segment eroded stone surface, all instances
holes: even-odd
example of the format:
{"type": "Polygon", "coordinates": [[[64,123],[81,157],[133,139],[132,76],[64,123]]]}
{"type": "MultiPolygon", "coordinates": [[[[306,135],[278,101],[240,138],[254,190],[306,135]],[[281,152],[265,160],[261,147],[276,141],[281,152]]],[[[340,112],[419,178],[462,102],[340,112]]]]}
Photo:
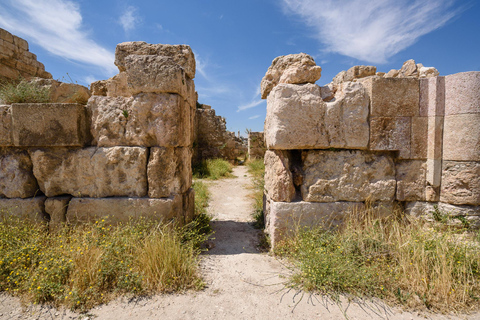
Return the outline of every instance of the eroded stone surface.
{"type": "Polygon", "coordinates": [[[94,82],[91,85],[92,95],[106,96],[113,97],[131,97],[132,95],[128,87],[127,78],[127,72],[120,72],[120,73],[107,80],[102,80],[94,82]]]}
{"type": "Polygon", "coordinates": [[[30,157],[26,151],[15,149],[0,148],[0,197],[15,198],[22,198],[33,197],[39,190],[37,182],[33,174],[33,169],[30,157]]]}
{"type": "Polygon", "coordinates": [[[480,114],[480,71],[474,71],[470,72],[464,72],[446,76],[445,79],[445,115],[472,114],[480,114]]]}
{"type": "Polygon", "coordinates": [[[447,161],[443,161],[443,167],[440,200],[443,202],[458,205],[480,205],[480,162],[467,162],[447,161]]]}
{"type": "Polygon", "coordinates": [[[78,84],[61,82],[56,80],[50,79],[35,78],[29,81],[33,83],[40,87],[48,89],[50,93],[49,101],[53,103],[71,103],[86,104],[91,95],[90,90],[86,87],[78,84]]]}
{"type": "Polygon", "coordinates": [[[476,114],[461,114],[445,116],[444,123],[443,148],[443,160],[470,161],[480,161],[480,113],[476,114]]]}
{"type": "Polygon", "coordinates": [[[343,81],[352,81],[352,80],[366,77],[375,75],[376,73],[376,67],[374,66],[369,66],[357,65],[359,66],[354,66],[347,70],[345,75],[343,79],[343,81]]]}
{"type": "Polygon", "coordinates": [[[59,227],[66,223],[66,214],[69,202],[73,198],[70,196],[60,196],[62,197],[47,198],[45,201],[45,209],[46,213],[50,216],[49,226],[51,231],[52,230],[59,227]]]}
{"type": "Polygon", "coordinates": [[[400,157],[406,159],[410,158],[411,128],[411,117],[397,117],[393,118],[383,117],[370,118],[370,149],[379,151],[396,150],[400,150],[400,157]]]}
{"type": "Polygon", "coordinates": [[[0,147],[3,146],[13,146],[12,128],[11,107],[8,105],[0,105],[0,147]]]}
{"type": "Polygon", "coordinates": [[[290,163],[287,151],[275,150],[266,150],[264,161],[265,163],[265,189],[268,195],[268,197],[274,201],[285,202],[289,202],[293,200],[295,196],[295,189],[292,176],[290,169],[290,163]]]}
{"type": "Polygon", "coordinates": [[[401,201],[425,201],[426,181],[426,175],[427,165],[425,161],[419,160],[412,160],[410,161],[402,161],[396,164],[396,177],[397,181],[396,200],[401,201]]]}
{"type": "Polygon", "coordinates": [[[6,199],[0,198],[0,217],[6,217],[11,216],[16,217],[22,219],[28,219],[35,222],[43,223],[47,221],[47,215],[45,214],[44,205],[46,197],[42,196],[37,197],[23,199],[19,198],[6,199]]]}

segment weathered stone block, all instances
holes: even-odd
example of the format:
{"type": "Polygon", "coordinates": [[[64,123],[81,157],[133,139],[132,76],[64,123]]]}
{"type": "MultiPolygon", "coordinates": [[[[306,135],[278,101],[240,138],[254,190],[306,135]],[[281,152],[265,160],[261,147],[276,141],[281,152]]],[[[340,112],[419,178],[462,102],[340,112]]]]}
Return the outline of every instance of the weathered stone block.
{"type": "Polygon", "coordinates": [[[352,81],[352,80],[366,77],[375,75],[376,73],[376,68],[375,66],[371,66],[357,65],[359,66],[354,66],[348,69],[345,74],[344,81],[352,81]]]}
{"type": "Polygon", "coordinates": [[[0,105],[0,146],[12,146],[13,144],[12,130],[11,107],[8,105],[0,105]]]}
{"type": "Polygon", "coordinates": [[[474,114],[480,114],[480,71],[473,71],[471,72],[464,72],[446,76],[445,79],[445,115],[474,114]]]}
{"type": "Polygon", "coordinates": [[[443,202],[458,205],[480,205],[480,162],[467,162],[447,161],[443,161],[443,167],[440,200],[443,202]]]}
{"type": "Polygon", "coordinates": [[[47,79],[35,78],[31,80],[31,82],[41,87],[45,88],[49,90],[50,94],[49,98],[51,102],[58,103],[73,103],[86,104],[91,95],[90,91],[87,87],[77,84],[60,82],[52,79],[47,79]]]}
{"type": "Polygon", "coordinates": [[[427,159],[426,161],[427,165],[427,169],[426,178],[427,184],[433,187],[439,187],[441,183],[442,169],[442,160],[440,159],[427,159]]]}
{"type": "Polygon", "coordinates": [[[70,196],[60,196],[62,197],[48,198],[45,201],[45,209],[46,213],[50,216],[49,226],[51,231],[52,230],[59,227],[66,223],[66,214],[69,202],[73,198],[70,196]]]}
{"type": "Polygon", "coordinates": [[[435,77],[431,78],[419,79],[420,89],[419,103],[420,107],[420,116],[425,117],[440,116],[444,116],[445,112],[445,77],[435,77]]]}
{"type": "Polygon", "coordinates": [[[434,212],[438,214],[444,215],[448,218],[446,222],[449,225],[453,225],[464,226],[461,220],[456,217],[463,217],[468,223],[469,228],[477,229],[480,228],[480,206],[454,205],[446,203],[418,202],[411,202],[406,204],[405,213],[417,218],[422,218],[431,221],[435,221],[434,212]]]}
{"type": "Polygon", "coordinates": [[[47,215],[45,214],[44,205],[46,197],[42,196],[37,197],[22,199],[18,198],[6,199],[0,199],[0,217],[6,217],[11,216],[16,217],[22,219],[28,219],[35,222],[43,223],[47,221],[47,215]]]}
{"type": "Polygon", "coordinates": [[[411,140],[410,147],[411,151],[410,155],[410,159],[426,159],[428,151],[429,123],[429,117],[411,117],[411,140]]]}
{"type": "Polygon", "coordinates": [[[33,171],[42,192],[49,197],[66,194],[78,197],[94,197],[94,198],[115,196],[142,197],[147,195],[147,180],[146,173],[148,149],[141,147],[123,147],[101,148],[92,147],[83,149],[70,149],[62,148],[33,150],[31,154],[33,165],[33,171]]]}
{"type": "Polygon", "coordinates": [[[195,192],[193,188],[189,188],[187,192],[183,194],[183,211],[184,215],[185,223],[186,224],[192,221],[195,217],[195,192]]]}
{"type": "Polygon", "coordinates": [[[33,197],[39,190],[37,182],[33,174],[32,162],[27,152],[20,150],[0,148],[0,197],[15,198],[24,198],[33,197]]]}
{"type": "Polygon", "coordinates": [[[370,149],[378,151],[396,150],[400,150],[400,158],[406,159],[410,159],[411,129],[411,117],[401,117],[391,118],[379,117],[370,119],[370,149]]]}
{"type": "Polygon", "coordinates": [[[151,219],[157,221],[167,222],[171,220],[177,221],[183,223],[182,202],[182,195],[177,195],[170,198],[155,199],[147,198],[104,198],[100,199],[88,198],[73,198],[69,204],[66,215],[67,223],[74,224],[93,222],[100,220],[105,220],[105,222],[113,224],[122,222],[123,223],[141,218],[151,219]]]}
{"type": "Polygon", "coordinates": [[[426,177],[427,165],[425,161],[419,160],[412,160],[410,161],[401,161],[396,164],[396,177],[397,183],[396,200],[401,201],[425,201],[426,195],[425,196],[426,184],[426,177]]]}
{"type": "Polygon", "coordinates": [[[290,170],[290,163],[287,151],[277,150],[266,150],[264,161],[265,163],[265,189],[269,199],[279,202],[291,202],[295,197],[295,189],[292,174],[290,170]]]}
{"type": "Polygon", "coordinates": [[[351,201],[356,202],[368,200],[372,201],[393,201],[395,194],[396,183],[395,176],[395,167],[392,158],[386,155],[379,155],[361,151],[303,151],[302,156],[303,162],[304,182],[301,188],[303,201],[322,202],[351,201]]]}
{"type": "MultiPolygon", "coordinates": [[[[441,159],[443,152],[443,137],[444,121],[444,117],[428,117],[427,125],[428,129],[427,136],[427,159],[441,159]]],[[[413,147],[412,152],[413,154],[413,147]]]]}
{"type": "Polygon", "coordinates": [[[192,183],[191,152],[190,148],[155,147],[154,147],[150,149],[150,157],[147,170],[148,182],[148,195],[152,198],[159,198],[168,197],[174,193],[184,193],[189,189],[192,183]]]}
{"type": "Polygon", "coordinates": [[[445,116],[444,125],[443,148],[443,160],[470,161],[480,161],[480,113],[476,114],[461,114],[445,116]]]}
{"type": "Polygon", "coordinates": [[[11,106],[12,118],[13,140],[15,146],[37,146],[41,147],[52,146],[84,146],[88,141],[88,130],[84,106],[77,104],[66,104],[56,103],[54,104],[14,104],[11,106]]]}

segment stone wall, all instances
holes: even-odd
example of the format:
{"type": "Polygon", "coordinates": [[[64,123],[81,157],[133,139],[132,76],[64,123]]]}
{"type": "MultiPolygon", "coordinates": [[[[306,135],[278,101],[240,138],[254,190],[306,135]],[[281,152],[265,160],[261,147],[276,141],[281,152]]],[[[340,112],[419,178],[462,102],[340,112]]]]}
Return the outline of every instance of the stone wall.
{"type": "Polygon", "coordinates": [[[157,220],[174,220],[182,224],[192,219],[194,212],[194,193],[191,187],[192,179],[191,164],[195,107],[195,91],[193,79],[195,75],[195,59],[190,47],[183,45],[155,45],[142,42],[120,43],[116,48],[115,63],[121,72],[110,79],[91,84],[93,94],[86,105],[61,103],[43,104],[17,104],[0,106],[0,215],[21,215],[40,221],[49,220],[52,227],[64,222],[73,224],[100,219],[105,219],[112,222],[124,221],[141,216],[157,220]]]}
{"type": "Polygon", "coordinates": [[[356,66],[337,75],[331,83],[321,88],[313,83],[320,78],[319,67],[312,63],[313,59],[305,54],[280,57],[275,59],[262,82],[262,97],[267,97],[267,116],[265,126],[265,139],[268,150],[265,155],[265,206],[267,230],[271,234],[272,245],[298,225],[310,225],[327,221],[334,224],[340,223],[346,211],[363,208],[368,201],[387,215],[398,204],[408,213],[415,216],[430,216],[435,205],[446,213],[463,217],[474,227],[480,226],[480,72],[466,72],[443,77],[433,68],[426,68],[410,60],[399,70],[378,74],[374,66],[356,66]]]}
{"type": "Polygon", "coordinates": [[[3,29],[0,28],[0,80],[17,80],[21,77],[28,79],[35,77],[50,79],[53,78],[51,74],[45,71],[45,68],[43,64],[37,61],[37,56],[29,51],[29,47],[27,41],[16,36],[3,29]]]}
{"type": "Polygon", "coordinates": [[[253,160],[255,159],[259,159],[264,158],[265,153],[266,149],[264,139],[264,133],[262,132],[249,132],[248,135],[248,152],[249,158],[253,160]]]}

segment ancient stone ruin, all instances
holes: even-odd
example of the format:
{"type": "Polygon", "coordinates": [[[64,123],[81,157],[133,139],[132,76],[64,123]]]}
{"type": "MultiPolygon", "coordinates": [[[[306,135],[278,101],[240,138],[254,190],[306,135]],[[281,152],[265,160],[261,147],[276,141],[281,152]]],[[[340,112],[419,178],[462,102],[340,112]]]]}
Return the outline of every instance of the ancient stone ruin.
{"type": "Polygon", "coordinates": [[[253,160],[258,159],[264,158],[265,153],[266,149],[264,139],[264,133],[262,132],[250,132],[252,131],[248,132],[248,157],[253,160]]]}
{"type": "Polygon", "coordinates": [[[265,206],[267,230],[270,234],[273,245],[297,225],[312,225],[322,222],[339,223],[347,210],[364,207],[367,201],[387,215],[395,205],[400,205],[407,213],[415,216],[428,215],[437,207],[439,211],[462,217],[472,226],[480,227],[480,72],[468,72],[439,77],[437,69],[424,67],[410,59],[401,69],[379,74],[373,66],[356,66],[337,75],[330,84],[320,87],[313,83],[320,78],[321,70],[307,54],[280,56],[274,60],[262,81],[262,97],[267,99],[267,116],[265,124],[265,139],[268,150],[265,155],[265,206]]]}

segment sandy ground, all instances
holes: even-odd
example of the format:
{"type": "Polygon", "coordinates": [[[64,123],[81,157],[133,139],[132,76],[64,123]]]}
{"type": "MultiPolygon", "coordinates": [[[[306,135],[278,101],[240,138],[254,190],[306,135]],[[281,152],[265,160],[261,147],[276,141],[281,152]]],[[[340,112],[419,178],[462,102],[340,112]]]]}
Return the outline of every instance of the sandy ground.
{"type": "Polygon", "coordinates": [[[212,198],[209,209],[214,218],[213,227],[215,231],[213,242],[214,247],[202,256],[201,269],[207,283],[207,288],[200,292],[191,292],[180,295],[159,295],[151,298],[132,301],[119,299],[93,309],[86,315],[75,314],[67,310],[57,310],[46,307],[28,306],[22,309],[18,300],[6,295],[0,295],[0,319],[135,319],[319,319],[472,319],[480,319],[480,314],[464,316],[405,313],[390,308],[379,302],[371,302],[343,303],[339,306],[324,298],[287,290],[284,285],[289,269],[280,261],[265,253],[260,253],[257,249],[259,232],[250,225],[253,200],[249,197],[251,181],[245,166],[234,167],[234,174],[238,178],[209,182],[212,198]]]}

